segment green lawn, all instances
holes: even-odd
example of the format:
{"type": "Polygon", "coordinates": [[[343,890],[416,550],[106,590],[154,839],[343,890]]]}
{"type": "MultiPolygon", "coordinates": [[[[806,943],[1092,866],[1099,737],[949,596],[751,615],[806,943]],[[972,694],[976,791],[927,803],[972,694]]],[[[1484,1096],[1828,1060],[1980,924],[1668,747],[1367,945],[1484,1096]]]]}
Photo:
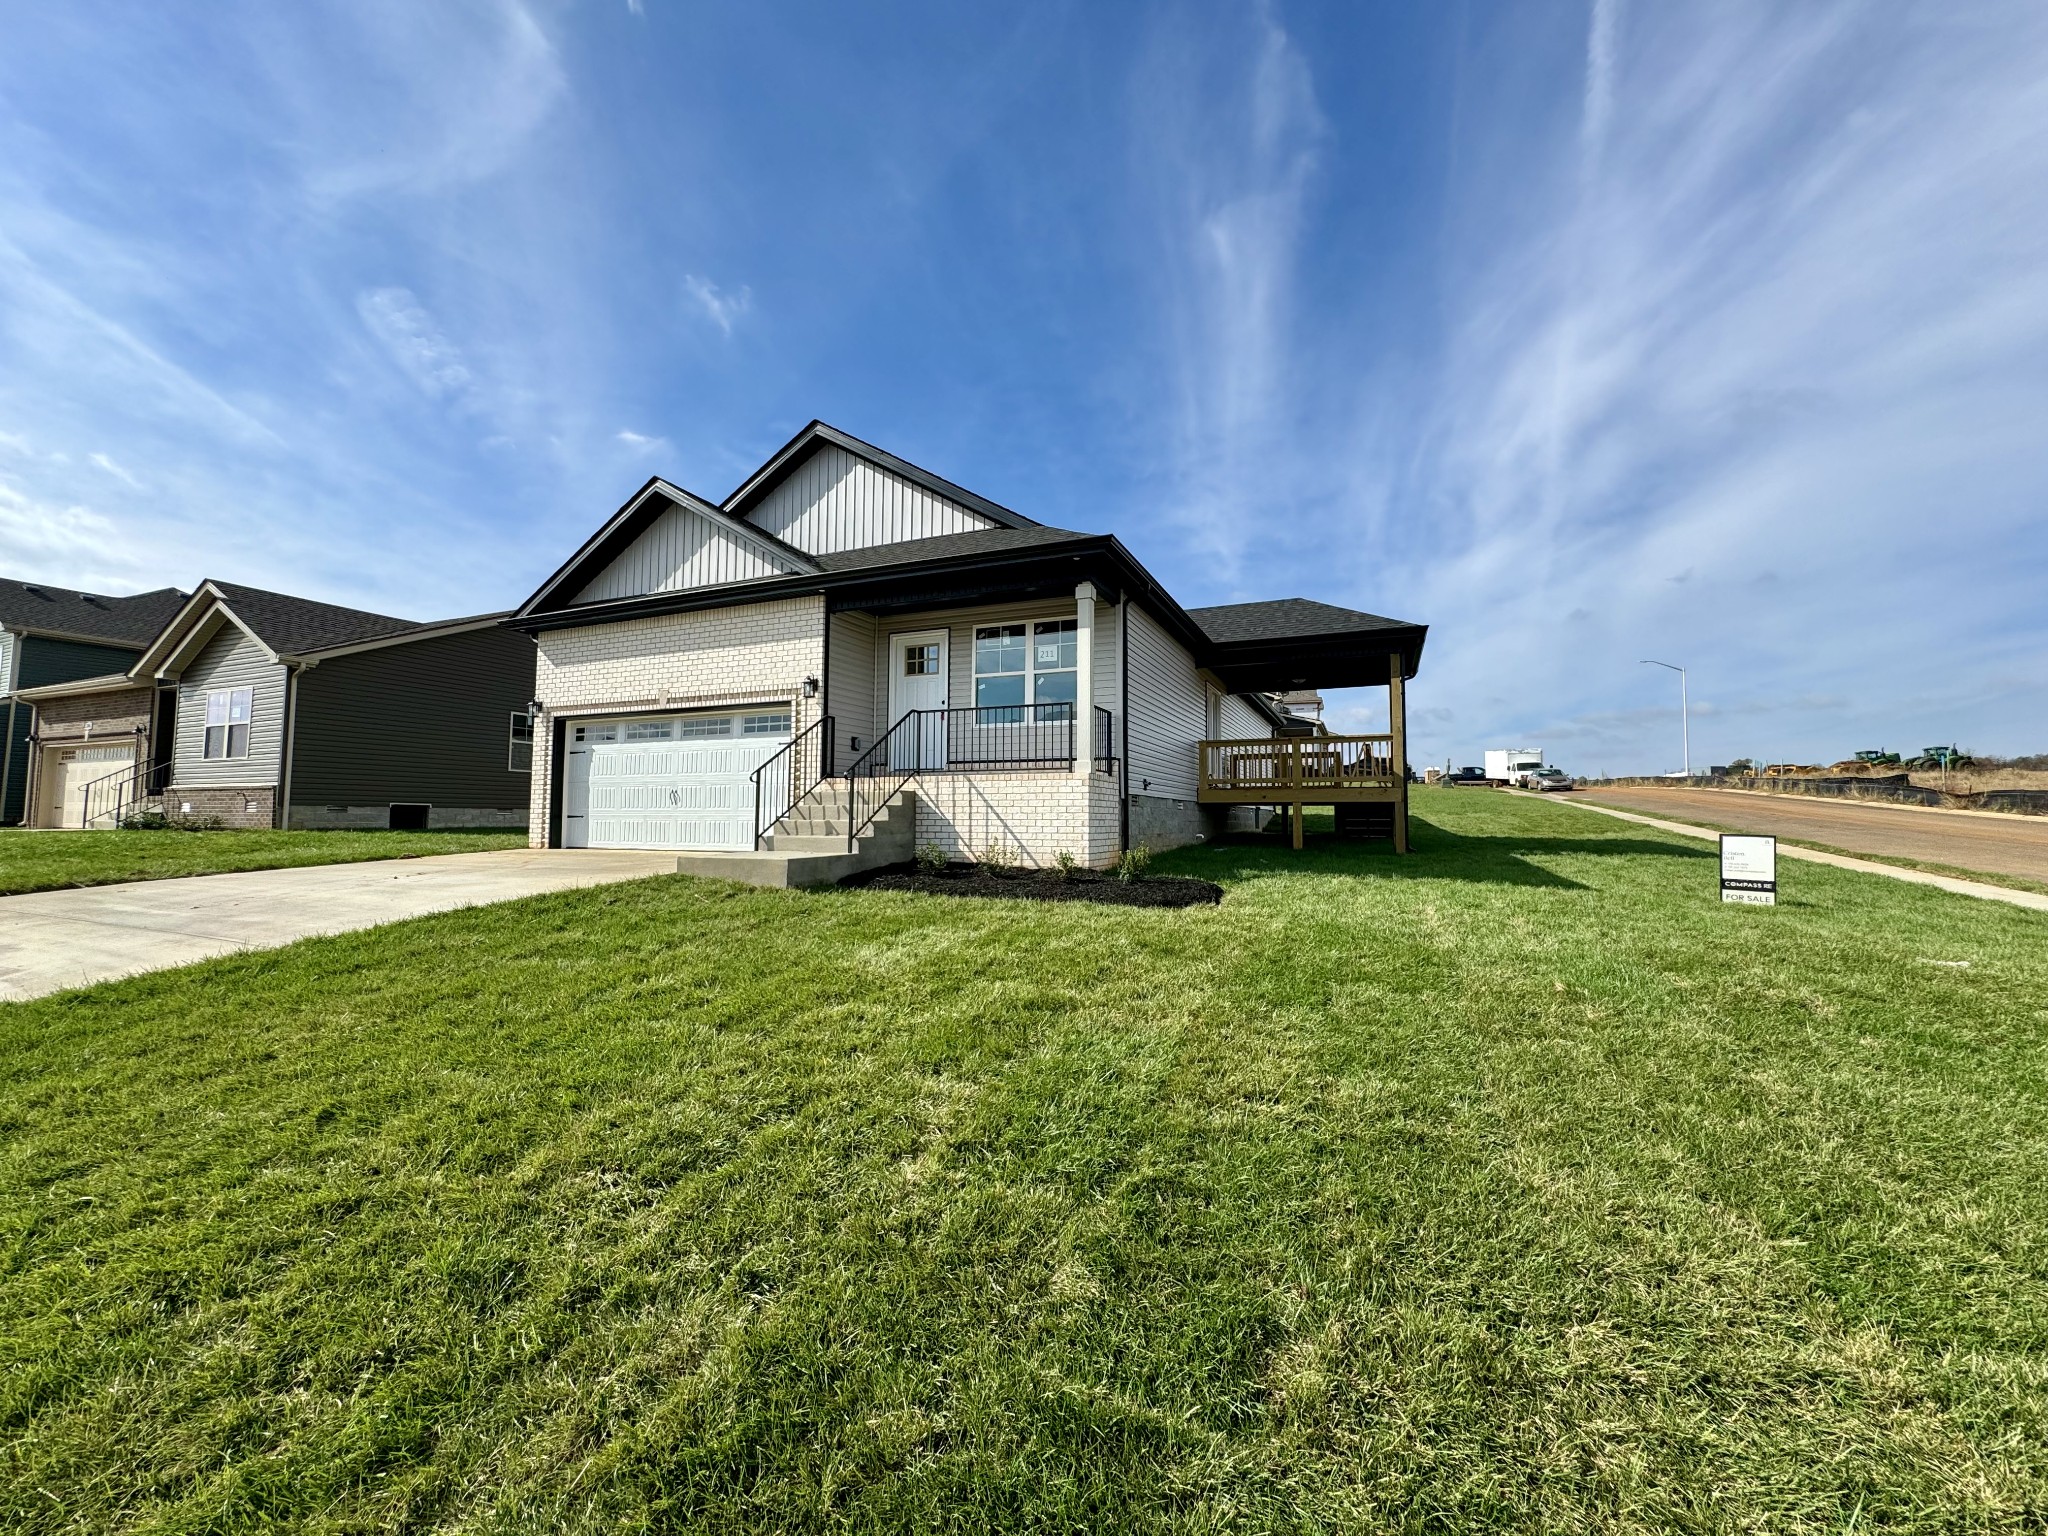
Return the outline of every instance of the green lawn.
{"type": "Polygon", "coordinates": [[[184,876],[527,846],[526,832],[439,831],[421,832],[357,831],[55,831],[0,829],[0,894],[184,876]]]}
{"type": "Polygon", "coordinates": [[[1419,796],[1418,854],[1210,847],[1160,861],[1229,886],[1223,906],[1174,912],[838,892],[768,892],[671,877],[453,914],[0,1009],[0,1527],[10,1531],[1124,1531],[2039,1529],[2048,1501],[2048,923],[2038,914],[1821,866],[1789,865],[1779,909],[1719,906],[1710,847],[1544,802],[1447,791],[1419,796]]]}

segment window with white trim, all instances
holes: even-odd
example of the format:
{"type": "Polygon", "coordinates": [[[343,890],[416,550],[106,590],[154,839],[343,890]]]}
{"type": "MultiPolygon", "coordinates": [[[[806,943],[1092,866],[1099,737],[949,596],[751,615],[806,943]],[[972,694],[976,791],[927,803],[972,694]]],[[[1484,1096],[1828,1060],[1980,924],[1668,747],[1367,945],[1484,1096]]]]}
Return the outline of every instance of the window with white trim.
{"type": "Polygon", "coordinates": [[[624,740],[632,742],[669,741],[675,738],[675,724],[671,719],[654,720],[628,720],[624,727],[624,740]]]}
{"type": "Polygon", "coordinates": [[[573,736],[575,743],[604,743],[615,742],[618,738],[618,727],[614,722],[597,725],[577,725],[574,729],[573,736]]]}
{"type": "Polygon", "coordinates": [[[516,773],[530,773],[532,769],[534,722],[531,713],[515,710],[509,716],[508,771],[516,773]]]}
{"type": "Polygon", "coordinates": [[[783,735],[790,732],[793,717],[787,712],[750,714],[742,717],[742,734],[751,736],[766,735],[783,735]]]}
{"type": "Polygon", "coordinates": [[[203,755],[207,760],[247,758],[249,751],[249,732],[253,703],[253,690],[248,688],[210,690],[206,695],[203,755]]]}
{"type": "Polygon", "coordinates": [[[730,737],[733,733],[733,720],[729,717],[685,719],[680,722],[680,736],[684,739],[708,739],[730,737]]]}
{"type": "Polygon", "coordinates": [[[1033,705],[1036,719],[1066,719],[1077,698],[1077,620],[1067,619],[977,627],[974,648],[975,698],[977,709],[1004,710],[981,718],[995,722],[1023,720],[1023,712],[1014,706],[1033,705]]]}

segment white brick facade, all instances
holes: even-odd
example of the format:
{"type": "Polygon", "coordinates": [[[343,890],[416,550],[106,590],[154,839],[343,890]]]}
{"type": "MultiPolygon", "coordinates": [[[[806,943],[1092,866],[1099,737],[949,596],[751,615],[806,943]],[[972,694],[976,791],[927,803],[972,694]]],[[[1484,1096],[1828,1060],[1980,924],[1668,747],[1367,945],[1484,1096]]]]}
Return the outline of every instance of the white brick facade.
{"type": "Polygon", "coordinates": [[[529,827],[533,846],[546,846],[552,822],[554,718],[664,709],[678,710],[782,701],[792,705],[795,730],[803,731],[815,716],[820,700],[804,698],[804,679],[823,676],[825,609],[822,597],[806,597],[542,632],[538,637],[535,695],[546,707],[549,721],[536,734],[529,827]]]}
{"type": "MultiPolygon", "coordinates": [[[[533,846],[545,846],[552,827],[554,719],[651,710],[709,708],[785,700],[793,707],[795,730],[804,730],[821,713],[822,698],[805,699],[802,682],[824,671],[826,618],[823,599],[814,597],[676,614],[540,633],[535,696],[545,704],[549,719],[536,734],[530,826],[533,846]]],[[[1107,774],[1034,771],[918,775],[913,785],[917,796],[916,841],[938,844],[952,858],[974,858],[992,843],[1002,843],[1023,863],[1046,867],[1062,848],[1094,868],[1112,864],[1120,850],[1121,814],[1117,780],[1107,774]]]]}
{"type": "Polygon", "coordinates": [[[936,844],[951,858],[973,859],[994,843],[1004,846],[1023,864],[1046,868],[1060,849],[1068,850],[1091,868],[1112,864],[1119,853],[1121,820],[1117,780],[1098,771],[1083,778],[1070,773],[1017,771],[918,775],[913,786],[917,796],[916,842],[936,844]]]}

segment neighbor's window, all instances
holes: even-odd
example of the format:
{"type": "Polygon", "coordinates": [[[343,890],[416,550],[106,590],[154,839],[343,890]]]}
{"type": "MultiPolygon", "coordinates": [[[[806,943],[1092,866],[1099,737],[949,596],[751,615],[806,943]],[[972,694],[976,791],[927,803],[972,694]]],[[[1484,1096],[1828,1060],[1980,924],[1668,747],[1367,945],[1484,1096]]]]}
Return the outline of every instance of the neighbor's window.
{"type": "Polygon", "coordinates": [[[762,713],[742,716],[742,733],[746,735],[786,735],[791,729],[792,716],[788,713],[762,713]]]}
{"type": "Polygon", "coordinates": [[[935,643],[908,646],[903,649],[904,675],[909,676],[936,675],[939,670],[939,645],[935,643]]]}
{"type": "Polygon", "coordinates": [[[508,770],[517,773],[530,773],[532,768],[534,723],[531,714],[524,712],[511,712],[509,719],[508,770]]]}
{"type": "Polygon", "coordinates": [[[207,692],[203,755],[207,759],[239,759],[248,756],[249,728],[252,710],[252,688],[228,689],[207,692]]]}

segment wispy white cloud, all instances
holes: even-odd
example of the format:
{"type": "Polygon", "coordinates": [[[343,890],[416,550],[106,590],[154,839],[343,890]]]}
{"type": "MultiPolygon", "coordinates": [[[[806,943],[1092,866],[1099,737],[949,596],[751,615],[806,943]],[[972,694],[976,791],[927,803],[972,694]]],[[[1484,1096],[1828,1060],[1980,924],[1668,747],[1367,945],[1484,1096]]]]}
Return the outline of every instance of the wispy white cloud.
{"type": "Polygon", "coordinates": [[[1378,465],[1388,503],[1433,531],[1402,572],[1418,616],[1436,624],[1420,697],[1455,700],[1455,716],[1426,747],[1467,756],[1501,733],[1579,743],[1613,767],[1666,765],[1659,710],[1621,707],[1662,696],[1638,654],[1691,663],[1700,757],[1847,751],[1849,731],[1968,736],[2014,748],[2048,699],[2048,656],[2010,669],[2002,702],[1966,704],[1932,685],[1952,673],[2003,665],[2014,633],[2040,634],[2039,599],[2048,571],[2038,509],[2048,458],[2037,424],[2048,405],[2048,211],[2032,192],[2048,179],[2048,15],[2020,6],[1988,18],[1839,6],[1620,9],[1604,0],[1590,11],[1579,119],[1546,139],[1526,121],[1481,120],[1471,132],[1530,137],[1527,154],[1482,156],[1519,180],[1459,186],[1450,334],[1420,410],[1386,399],[1378,408],[1418,446],[1378,465]]]}
{"type": "Polygon", "coordinates": [[[1169,483],[1162,486],[1176,523],[1230,569],[1257,535],[1243,514],[1253,482],[1263,482],[1254,503],[1271,494],[1271,475],[1295,444],[1300,394],[1292,369],[1297,331],[1297,280],[1310,198],[1328,128],[1307,62],[1269,4],[1260,3],[1246,15],[1216,53],[1189,50],[1187,30],[1167,21],[1139,78],[1133,109],[1139,124],[1136,178],[1152,194],[1164,296],[1173,443],[1169,483]]]}
{"type": "Polygon", "coordinates": [[[424,392],[433,398],[459,397],[469,389],[473,378],[458,348],[444,336],[410,290],[400,287],[384,287],[365,291],[357,296],[356,306],[363,322],[394,362],[424,392]]]}
{"type": "Polygon", "coordinates": [[[89,455],[89,461],[107,474],[136,490],[145,489],[140,481],[106,454],[96,452],[89,455]]]}
{"type": "Polygon", "coordinates": [[[394,192],[433,193],[498,175],[515,162],[568,94],[567,78],[554,45],[532,10],[515,0],[485,0],[457,7],[422,7],[395,0],[350,6],[345,29],[280,27],[265,31],[269,61],[278,74],[280,107],[294,115],[298,128],[289,145],[301,159],[308,189],[323,201],[394,192]]]}
{"type": "Polygon", "coordinates": [[[732,292],[725,291],[707,279],[694,273],[684,277],[685,292],[692,303],[726,335],[731,335],[736,322],[752,309],[751,289],[745,285],[732,292]]]}

